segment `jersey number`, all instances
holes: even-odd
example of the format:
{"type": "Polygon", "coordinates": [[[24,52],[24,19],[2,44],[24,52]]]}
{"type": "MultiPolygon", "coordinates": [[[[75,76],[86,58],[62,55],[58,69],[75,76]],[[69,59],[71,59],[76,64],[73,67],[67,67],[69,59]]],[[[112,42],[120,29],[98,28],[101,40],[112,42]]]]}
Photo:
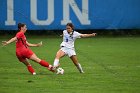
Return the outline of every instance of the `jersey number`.
{"type": "Polygon", "coordinates": [[[68,42],[68,38],[66,38],[66,42],[68,42]]]}

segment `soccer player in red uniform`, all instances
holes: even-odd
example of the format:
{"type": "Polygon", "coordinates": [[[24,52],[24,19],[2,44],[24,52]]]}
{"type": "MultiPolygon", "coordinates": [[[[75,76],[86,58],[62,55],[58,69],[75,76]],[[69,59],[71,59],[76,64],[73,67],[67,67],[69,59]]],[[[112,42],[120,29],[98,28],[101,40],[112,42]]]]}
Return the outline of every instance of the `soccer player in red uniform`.
{"type": "Polygon", "coordinates": [[[42,60],[36,56],[36,54],[30,49],[28,48],[31,47],[38,47],[42,45],[42,42],[41,42],[37,44],[33,44],[29,43],[26,39],[26,36],[24,34],[27,30],[26,25],[22,23],[19,23],[18,25],[18,29],[19,31],[16,35],[16,36],[12,38],[8,41],[2,41],[3,46],[7,45],[15,41],[16,41],[16,55],[20,62],[24,63],[27,67],[28,71],[33,75],[36,75],[36,73],[34,69],[29,62],[28,59],[33,60],[35,62],[39,63],[40,65],[48,68],[48,70],[52,71],[53,68],[52,65],[51,65],[47,62],[43,60],[42,60]]]}

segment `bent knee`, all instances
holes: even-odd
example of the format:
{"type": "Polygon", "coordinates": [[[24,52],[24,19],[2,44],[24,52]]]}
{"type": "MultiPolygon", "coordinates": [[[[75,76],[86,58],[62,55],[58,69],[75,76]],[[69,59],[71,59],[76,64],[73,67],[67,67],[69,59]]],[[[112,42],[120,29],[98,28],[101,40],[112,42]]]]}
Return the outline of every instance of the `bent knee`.
{"type": "Polygon", "coordinates": [[[64,53],[58,52],[57,53],[55,58],[59,59],[64,56],[64,53]]]}
{"type": "Polygon", "coordinates": [[[56,59],[60,59],[62,57],[60,55],[56,55],[55,58],[56,59]]]}

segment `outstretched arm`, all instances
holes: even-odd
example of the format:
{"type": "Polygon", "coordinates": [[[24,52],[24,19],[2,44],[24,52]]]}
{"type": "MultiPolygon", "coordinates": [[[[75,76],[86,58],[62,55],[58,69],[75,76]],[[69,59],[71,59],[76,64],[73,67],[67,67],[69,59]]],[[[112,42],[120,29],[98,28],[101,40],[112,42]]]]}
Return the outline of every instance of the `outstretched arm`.
{"type": "Polygon", "coordinates": [[[91,37],[96,36],[96,33],[91,33],[93,34],[81,34],[80,37],[91,37]]]}
{"type": "Polygon", "coordinates": [[[37,47],[42,46],[42,40],[41,42],[36,44],[32,44],[26,41],[26,44],[30,47],[37,47]]]}
{"type": "Polygon", "coordinates": [[[5,46],[17,40],[17,38],[15,37],[11,38],[10,40],[6,41],[2,41],[2,45],[5,46]]]}

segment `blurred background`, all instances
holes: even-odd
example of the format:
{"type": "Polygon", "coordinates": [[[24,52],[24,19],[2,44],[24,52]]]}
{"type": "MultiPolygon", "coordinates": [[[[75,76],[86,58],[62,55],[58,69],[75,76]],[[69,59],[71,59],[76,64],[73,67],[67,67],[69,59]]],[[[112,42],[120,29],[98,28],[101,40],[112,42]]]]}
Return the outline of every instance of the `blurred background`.
{"type": "Polygon", "coordinates": [[[0,0],[0,35],[15,34],[17,31],[17,25],[19,22],[27,24],[28,30],[27,34],[48,35],[55,35],[61,34],[63,29],[65,29],[65,26],[68,22],[72,22],[75,26],[75,30],[82,33],[89,33],[96,32],[100,35],[140,35],[140,0],[23,0],[0,0]]]}

